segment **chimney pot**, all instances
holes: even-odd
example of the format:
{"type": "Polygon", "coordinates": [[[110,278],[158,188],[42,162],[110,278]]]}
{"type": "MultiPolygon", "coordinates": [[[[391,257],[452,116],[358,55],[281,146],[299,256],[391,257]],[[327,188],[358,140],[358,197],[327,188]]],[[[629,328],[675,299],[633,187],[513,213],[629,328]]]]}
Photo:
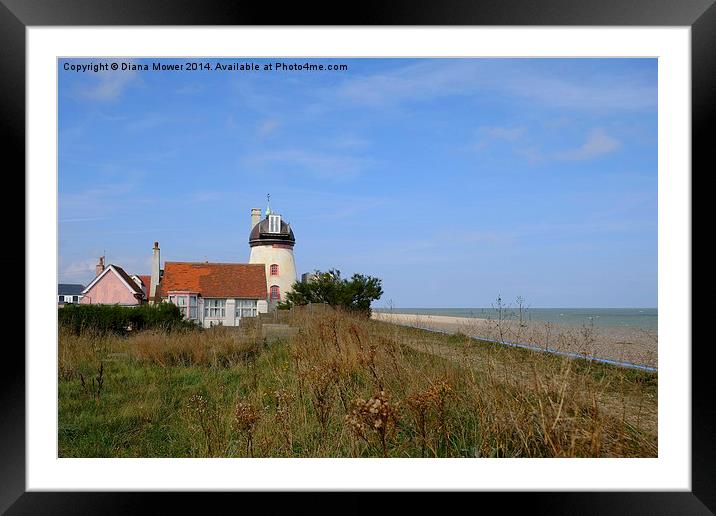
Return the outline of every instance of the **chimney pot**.
{"type": "Polygon", "coordinates": [[[252,229],[260,222],[261,218],[261,209],[257,208],[253,208],[251,211],[251,229],[252,229]]]}
{"type": "Polygon", "coordinates": [[[98,263],[96,266],[96,276],[98,276],[103,272],[105,268],[104,261],[105,256],[100,256],[99,259],[98,263]]]}
{"type": "Polygon", "coordinates": [[[159,246],[157,241],[155,241],[153,251],[151,272],[150,281],[149,298],[150,303],[155,301],[155,296],[157,287],[159,283],[161,275],[160,264],[160,251],[159,246]]]}

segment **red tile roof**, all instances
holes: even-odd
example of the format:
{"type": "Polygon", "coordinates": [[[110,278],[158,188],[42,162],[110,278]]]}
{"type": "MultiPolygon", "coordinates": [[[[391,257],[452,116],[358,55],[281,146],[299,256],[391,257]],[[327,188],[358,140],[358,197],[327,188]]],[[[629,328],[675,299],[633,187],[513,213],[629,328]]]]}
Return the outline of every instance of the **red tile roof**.
{"type": "Polygon", "coordinates": [[[142,285],[142,289],[144,293],[146,299],[149,300],[150,287],[151,281],[151,276],[149,275],[134,275],[141,281],[142,285]]]}
{"type": "Polygon", "coordinates": [[[267,295],[265,268],[264,264],[210,263],[164,262],[164,272],[156,293],[158,298],[166,298],[169,292],[176,291],[196,292],[204,297],[266,299],[267,295]]]}
{"type": "Polygon", "coordinates": [[[147,289],[148,292],[150,286],[151,280],[151,276],[149,275],[137,275],[140,279],[144,285],[147,289]]]}

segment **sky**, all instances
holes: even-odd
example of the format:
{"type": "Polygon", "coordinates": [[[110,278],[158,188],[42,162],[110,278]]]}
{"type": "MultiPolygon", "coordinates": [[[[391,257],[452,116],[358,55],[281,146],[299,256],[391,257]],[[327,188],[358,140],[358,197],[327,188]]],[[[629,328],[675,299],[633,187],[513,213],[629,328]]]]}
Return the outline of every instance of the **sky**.
{"type": "Polygon", "coordinates": [[[531,307],[657,307],[657,59],[193,59],[58,60],[58,176],[59,282],[88,284],[100,255],[132,274],[149,274],[153,242],[160,242],[162,261],[249,262],[250,208],[266,208],[266,194],[271,193],[271,209],[290,223],[296,237],[295,256],[298,273],[337,268],[345,278],[356,272],[381,278],[384,294],[374,307],[490,307],[499,295],[506,303],[521,297],[531,307]],[[274,62],[348,66],[342,70],[275,70],[274,62]],[[259,71],[218,70],[218,64],[254,63],[259,71]],[[117,63],[119,70],[77,71],[78,65],[117,63]],[[154,63],[184,65],[184,70],[152,71],[154,63]],[[149,65],[149,70],[122,70],[122,64],[149,65]],[[186,70],[188,62],[202,64],[209,69],[186,70]]]}

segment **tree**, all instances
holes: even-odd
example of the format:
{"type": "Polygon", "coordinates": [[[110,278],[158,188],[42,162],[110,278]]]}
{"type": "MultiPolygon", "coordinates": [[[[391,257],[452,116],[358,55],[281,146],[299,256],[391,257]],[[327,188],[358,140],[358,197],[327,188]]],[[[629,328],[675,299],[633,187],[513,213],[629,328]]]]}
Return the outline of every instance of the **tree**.
{"type": "Polygon", "coordinates": [[[370,306],[372,301],[379,299],[383,292],[381,285],[381,279],[360,274],[353,274],[350,280],[341,278],[339,270],[331,269],[326,272],[316,270],[314,279],[305,283],[300,282],[293,285],[291,291],[287,293],[285,302],[281,303],[279,308],[289,308],[295,305],[305,305],[309,303],[325,303],[335,307],[340,307],[350,311],[360,312],[369,316],[371,312],[370,306]]]}
{"type": "Polygon", "coordinates": [[[354,274],[350,281],[344,282],[345,294],[347,301],[345,307],[370,314],[370,308],[371,302],[380,298],[383,293],[380,279],[371,276],[367,276],[360,274],[354,274]]]}

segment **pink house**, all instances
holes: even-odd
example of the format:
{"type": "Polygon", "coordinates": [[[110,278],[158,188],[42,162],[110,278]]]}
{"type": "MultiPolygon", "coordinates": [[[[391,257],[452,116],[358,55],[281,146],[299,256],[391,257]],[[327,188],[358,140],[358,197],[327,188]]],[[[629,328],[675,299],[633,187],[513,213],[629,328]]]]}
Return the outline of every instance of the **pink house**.
{"type": "Polygon", "coordinates": [[[105,268],[101,258],[97,268],[98,274],[82,293],[80,304],[116,304],[126,306],[132,306],[144,303],[147,298],[141,276],[130,277],[121,267],[111,264],[105,268]]]}

